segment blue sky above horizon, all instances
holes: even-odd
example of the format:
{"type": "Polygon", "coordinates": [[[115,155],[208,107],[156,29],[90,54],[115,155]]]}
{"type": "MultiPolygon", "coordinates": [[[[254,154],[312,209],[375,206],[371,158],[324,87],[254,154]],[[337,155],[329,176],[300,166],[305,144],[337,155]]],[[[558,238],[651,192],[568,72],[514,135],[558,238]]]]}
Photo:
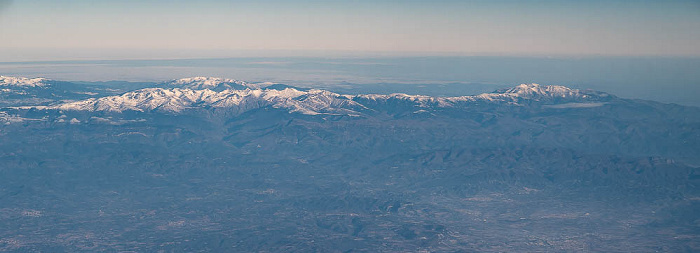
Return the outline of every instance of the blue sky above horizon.
{"type": "Polygon", "coordinates": [[[537,56],[667,56],[699,57],[700,50],[700,1],[459,1],[449,0],[425,1],[392,1],[386,0],[324,1],[316,0],[284,1],[278,0],[244,1],[181,1],[150,0],[146,1],[42,0],[0,0],[0,54],[0,61],[75,59],[230,57],[243,52],[258,56],[304,55],[308,53],[341,52],[351,55],[357,53],[388,53],[394,55],[514,55],[537,56]]]}

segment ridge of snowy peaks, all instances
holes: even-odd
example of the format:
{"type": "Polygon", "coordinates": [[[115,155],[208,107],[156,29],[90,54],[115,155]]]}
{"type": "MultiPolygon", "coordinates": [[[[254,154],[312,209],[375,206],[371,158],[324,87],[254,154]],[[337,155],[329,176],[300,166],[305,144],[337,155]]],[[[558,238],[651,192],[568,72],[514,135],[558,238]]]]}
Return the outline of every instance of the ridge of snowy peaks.
{"type": "Polygon", "coordinates": [[[595,100],[610,97],[610,95],[606,93],[589,90],[572,89],[564,86],[552,85],[541,85],[533,83],[531,84],[521,84],[512,88],[498,90],[487,95],[494,98],[499,97],[504,97],[528,99],[534,100],[553,99],[568,99],[573,100],[582,99],[595,100]]]}
{"type": "Polygon", "coordinates": [[[410,102],[422,107],[453,107],[468,106],[478,102],[489,103],[502,103],[515,105],[519,105],[525,102],[564,103],[569,102],[599,102],[606,101],[615,97],[606,93],[596,91],[572,89],[564,86],[531,84],[521,84],[512,88],[497,90],[491,93],[485,93],[477,95],[450,97],[436,97],[421,95],[410,95],[398,93],[387,95],[374,94],[358,95],[354,96],[354,100],[359,101],[366,100],[387,102],[391,100],[401,100],[410,102]]]}
{"type": "Polygon", "coordinates": [[[18,77],[0,76],[0,86],[4,86],[25,87],[39,87],[51,85],[48,82],[49,80],[45,78],[34,78],[18,77]]]}
{"type": "Polygon", "coordinates": [[[556,86],[532,84],[522,84],[512,88],[471,96],[445,97],[436,97],[421,95],[393,94],[387,95],[374,94],[358,95],[343,95],[319,89],[301,90],[293,88],[275,89],[246,88],[242,89],[225,89],[221,90],[208,88],[230,83],[244,85],[245,82],[224,79],[196,77],[172,81],[190,88],[149,88],[128,92],[121,95],[96,98],[62,104],[52,108],[64,110],[77,110],[110,112],[141,111],[180,112],[190,108],[217,108],[239,113],[258,108],[269,106],[286,109],[290,112],[296,112],[309,115],[324,114],[358,115],[373,108],[377,109],[392,103],[411,107],[438,108],[465,108],[479,104],[497,104],[520,105],[536,102],[562,105],[573,104],[580,108],[599,106],[614,97],[605,93],[592,91],[583,91],[562,86],[556,86]]]}
{"type": "Polygon", "coordinates": [[[261,89],[275,84],[273,83],[250,83],[243,81],[233,79],[210,77],[191,77],[187,78],[176,79],[163,83],[163,86],[169,88],[191,89],[196,90],[207,89],[219,91],[230,89],[234,89],[241,90],[250,88],[251,89],[261,89]]]}
{"type": "Polygon", "coordinates": [[[110,112],[141,111],[180,112],[189,108],[197,107],[212,108],[226,108],[239,113],[258,108],[269,106],[277,108],[284,108],[292,112],[312,115],[319,114],[333,114],[354,115],[359,113],[355,110],[364,110],[363,106],[345,96],[322,90],[301,91],[293,88],[287,88],[282,90],[270,89],[247,89],[243,90],[229,89],[221,91],[216,91],[209,89],[202,89],[198,90],[175,88],[170,89],[160,88],[147,88],[126,93],[122,95],[97,98],[63,104],[54,108],[64,110],[103,111],[110,112]]]}

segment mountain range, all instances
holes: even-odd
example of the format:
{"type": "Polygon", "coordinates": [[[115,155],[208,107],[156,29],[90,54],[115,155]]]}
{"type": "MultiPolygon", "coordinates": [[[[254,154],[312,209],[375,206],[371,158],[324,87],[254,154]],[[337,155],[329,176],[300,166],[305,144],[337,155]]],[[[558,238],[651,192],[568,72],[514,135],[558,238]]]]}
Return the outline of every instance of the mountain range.
{"type": "Polygon", "coordinates": [[[399,252],[412,251],[700,251],[699,179],[700,172],[700,108],[618,97],[602,92],[551,85],[523,84],[485,94],[444,97],[401,94],[341,94],[326,90],[302,88],[272,83],[251,83],[224,78],[194,77],[159,83],[72,82],[2,76],[0,80],[0,222],[0,250],[13,251],[379,251],[399,252]]]}

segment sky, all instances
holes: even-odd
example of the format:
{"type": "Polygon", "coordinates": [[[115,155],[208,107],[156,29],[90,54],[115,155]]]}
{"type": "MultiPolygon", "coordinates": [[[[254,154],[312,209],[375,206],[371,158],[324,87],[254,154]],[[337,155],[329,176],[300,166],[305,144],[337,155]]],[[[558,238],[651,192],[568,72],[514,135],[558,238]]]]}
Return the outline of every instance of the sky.
{"type": "Polygon", "coordinates": [[[280,0],[234,1],[202,0],[198,1],[134,0],[109,1],[101,0],[0,0],[0,61],[72,60],[87,59],[133,59],[256,56],[391,55],[444,55],[549,56],[635,56],[700,57],[700,1],[536,1],[366,0],[314,0],[284,1],[280,0]]]}

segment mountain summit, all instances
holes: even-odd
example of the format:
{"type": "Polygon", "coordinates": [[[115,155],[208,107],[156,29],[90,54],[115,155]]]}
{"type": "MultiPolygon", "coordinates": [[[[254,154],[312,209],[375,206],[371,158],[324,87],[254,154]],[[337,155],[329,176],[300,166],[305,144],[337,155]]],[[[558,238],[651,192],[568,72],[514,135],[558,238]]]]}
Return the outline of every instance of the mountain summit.
{"type": "Polygon", "coordinates": [[[521,84],[515,87],[511,88],[498,90],[493,93],[493,96],[498,96],[498,94],[509,97],[536,100],[558,99],[579,100],[593,99],[594,100],[611,97],[606,93],[589,90],[584,90],[572,89],[564,86],[552,85],[541,85],[533,83],[531,84],[521,84]]]}
{"type": "Polygon", "coordinates": [[[163,83],[163,87],[174,88],[191,89],[195,90],[206,89],[215,90],[238,89],[244,89],[249,87],[249,84],[243,81],[231,79],[210,77],[203,77],[196,77],[184,78],[178,79],[163,83]]]}
{"type": "Polygon", "coordinates": [[[0,87],[3,86],[11,86],[32,87],[45,86],[49,85],[47,82],[48,80],[44,78],[34,78],[16,77],[0,76],[0,87]]]}

